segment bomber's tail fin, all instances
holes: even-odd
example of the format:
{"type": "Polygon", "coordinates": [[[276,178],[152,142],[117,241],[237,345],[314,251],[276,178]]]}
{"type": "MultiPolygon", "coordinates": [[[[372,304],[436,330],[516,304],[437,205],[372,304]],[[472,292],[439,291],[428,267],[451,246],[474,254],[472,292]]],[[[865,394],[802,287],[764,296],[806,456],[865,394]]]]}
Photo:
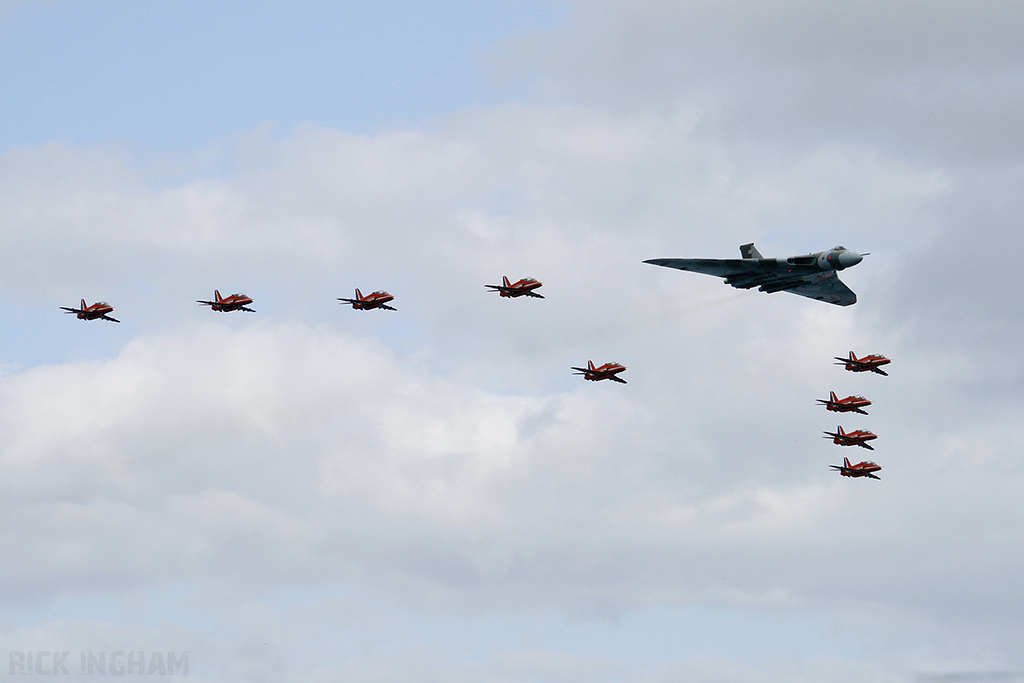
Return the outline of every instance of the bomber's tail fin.
{"type": "Polygon", "coordinates": [[[747,259],[763,259],[763,257],[756,248],[752,242],[748,244],[742,245],[738,248],[740,248],[742,258],[747,259]]]}

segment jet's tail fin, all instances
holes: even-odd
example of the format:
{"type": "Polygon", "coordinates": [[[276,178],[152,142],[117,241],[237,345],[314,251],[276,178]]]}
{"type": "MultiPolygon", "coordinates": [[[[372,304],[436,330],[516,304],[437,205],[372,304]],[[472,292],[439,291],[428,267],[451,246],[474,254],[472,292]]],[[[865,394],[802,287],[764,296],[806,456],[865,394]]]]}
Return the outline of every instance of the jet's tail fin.
{"type": "Polygon", "coordinates": [[[848,457],[844,457],[844,466],[847,468],[851,468],[851,465],[849,460],[848,457]]]}
{"type": "Polygon", "coordinates": [[[846,434],[841,426],[837,426],[837,433],[841,436],[845,436],[846,434]]]}
{"type": "Polygon", "coordinates": [[[84,310],[86,307],[86,303],[84,298],[82,299],[81,300],[81,304],[80,308],[84,310]]]}
{"type": "Polygon", "coordinates": [[[834,391],[830,391],[830,399],[833,403],[837,403],[838,401],[837,395],[836,395],[834,391]]]}
{"type": "Polygon", "coordinates": [[[752,242],[748,244],[742,245],[738,248],[740,248],[742,258],[747,259],[762,259],[763,257],[756,248],[752,242]]]}
{"type": "Polygon", "coordinates": [[[222,298],[218,290],[215,289],[215,302],[219,302],[222,298]]]}
{"type": "Polygon", "coordinates": [[[588,369],[590,370],[594,370],[595,368],[594,364],[593,364],[592,360],[588,360],[588,369]]]}
{"type": "Polygon", "coordinates": [[[355,288],[355,292],[357,300],[359,300],[363,299],[363,296],[359,288],[355,288]]]}
{"type": "Polygon", "coordinates": [[[506,287],[510,287],[510,282],[508,278],[508,277],[503,275],[503,286],[506,287]]]}

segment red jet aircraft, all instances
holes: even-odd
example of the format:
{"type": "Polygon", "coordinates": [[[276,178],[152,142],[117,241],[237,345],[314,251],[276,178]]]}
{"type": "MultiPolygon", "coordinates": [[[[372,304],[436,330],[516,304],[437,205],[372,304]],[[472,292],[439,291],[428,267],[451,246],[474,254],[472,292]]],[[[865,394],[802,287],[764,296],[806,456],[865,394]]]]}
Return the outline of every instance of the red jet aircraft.
{"type": "Polygon", "coordinates": [[[819,403],[825,405],[828,411],[837,412],[854,412],[867,415],[863,408],[872,404],[870,401],[861,396],[849,396],[843,399],[838,399],[834,391],[830,391],[830,399],[826,400],[822,399],[816,399],[819,403]]]}
{"type": "Polygon", "coordinates": [[[533,291],[542,286],[542,283],[533,278],[525,278],[521,279],[515,283],[510,283],[508,276],[503,276],[503,285],[484,285],[494,291],[498,291],[501,297],[507,297],[516,298],[522,296],[526,296],[538,298],[544,298],[543,296],[533,291]]]}
{"type": "Polygon", "coordinates": [[[395,298],[387,292],[382,290],[373,292],[369,295],[364,297],[358,287],[355,291],[356,299],[337,298],[339,301],[351,304],[354,309],[359,310],[368,310],[378,308],[395,311],[396,309],[386,304],[395,298]]]}
{"type": "Polygon", "coordinates": [[[86,320],[101,319],[119,323],[120,321],[111,317],[107,314],[114,310],[112,306],[105,302],[98,302],[88,307],[82,298],[80,308],[66,307],[59,307],[67,313],[73,313],[77,314],[77,318],[86,320]]]}
{"type": "Polygon", "coordinates": [[[873,432],[862,430],[857,430],[850,432],[845,432],[840,425],[835,433],[829,432],[823,432],[828,436],[824,438],[832,438],[834,444],[845,446],[860,446],[870,450],[874,450],[874,448],[865,442],[878,438],[873,432]]]}
{"type": "Polygon", "coordinates": [[[616,377],[617,373],[623,372],[627,368],[619,363],[613,362],[607,363],[599,367],[595,367],[592,361],[588,361],[588,367],[584,368],[572,367],[571,369],[579,371],[573,374],[582,374],[586,380],[597,381],[608,379],[621,383],[628,383],[623,379],[616,377]]]}
{"type": "Polygon", "coordinates": [[[880,478],[873,473],[883,468],[872,461],[864,461],[854,465],[851,464],[848,458],[844,458],[844,466],[832,465],[829,466],[840,472],[842,476],[855,478],[864,477],[880,480],[880,478]]]}
{"type": "Polygon", "coordinates": [[[236,310],[240,310],[248,312],[256,312],[252,309],[247,307],[247,305],[253,303],[252,299],[244,294],[237,293],[225,298],[221,297],[219,290],[215,290],[215,297],[214,301],[207,301],[197,300],[197,303],[204,305],[209,305],[213,311],[227,312],[236,310]]]}
{"type": "Polygon", "coordinates": [[[869,371],[888,376],[886,372],[882,371],[879,367],[891,363],[891,360],[881,355],[869,355],[858,359],[852,350],[848,358],[836,357],[834,359],[840,362],[835,365],[844,365],[846,370],[854,372],[862,372],[869,371]]]}

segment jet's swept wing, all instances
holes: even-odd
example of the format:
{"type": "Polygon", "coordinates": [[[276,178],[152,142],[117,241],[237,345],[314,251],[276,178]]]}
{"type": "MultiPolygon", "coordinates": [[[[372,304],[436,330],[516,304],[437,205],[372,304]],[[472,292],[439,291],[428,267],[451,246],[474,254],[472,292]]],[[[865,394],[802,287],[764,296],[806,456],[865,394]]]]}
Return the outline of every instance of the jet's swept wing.
{"type": "Polygon", "coordinates": [[[854,477],[868,477],[877,480],[881,478],[870,472],[852,467],[846,467],[835,465],[829,465],[831,467],[845,476],[854,477]]]}
{"type": "Polygon", "coordinates": [[[398,310],[393,307],[386,304],[393,300],[394,296],[383,290],[374,292],[367,296],[363,296],[359,288],[355,289],[356,299],[351,299],[339,297],[336,299],[344,303],[350,304],[355,310],[370,310],[379,308],[394,311],[398,310]]]}
{"type": "Polygon", "coordinates": [[[583,375],[586,380],[597,381],[609,379],[626,385],[627,381],[617,376],[617,373],[625,371],[626,367],[618,363],[607,363],[599,367],[594,366],[593,361],[588,361],[588,368],[576,367],[570,367],[577,372],[573,374],[583,375]]]}
{"type": "Polygon", "coordinates": [[[583,370],[583,372],[573,373],[575,374],[592,375],[585,378],[597,381],[608,379],[620,383],[627,384],[627,381],[613,374],[601,373],[588,373],[585,369],[573,367],[569,369],[578,370],[583,370]]]}
{"type": "Polygon", "coordinates": [[[353,305],[355,307],[360,307],[366,310],[377,308],[389,310],[393,311],[397,311],[397,309],[386,304],[377,302],[370,298],[369,297],[361,299],[348,299],[339,297],[338,300],[345,303],[353,305]]]}
{"type": "Polygon", "coordinates": [[[502,297],[511,298],[517,298],[521,296],[525,296],[542,299],[546,297],[532,290],[542,287],[542,283],[533,278],[523,278],[512,284],[507,276],[502,276],[503,285],[484,285],[492,291],[499,292],[502,297]]]}
{"type": "Polygon", "coordinates": [[[211,306],[215,310],[225,312],[235,310],[239,310],[247,312],[256,312],[255,310],[243,305],[228,302],[224,299],[217,301],[209,301],[197,300],[197,303],[211,306]]]}
{"type": "Polygon", "coordinates": [[[500,292],[508,296],[516,297],[517,296],[526,296],[536,298],[545,298],[544,296],[532,291],[511,287],[506,287],[495,285],[485,285],[485,287],[492,288],[492,291],[500,292]]]}
{"type": "Polygon", "coordinates": [[[764,259],[751,243],[740,247],[743,259],[651,259],[643,262],[656,265],[721,277],[732,287],[746,289],[757,287],[760,291],[768,293],[783,291],[842,306],[853,305],[857,300],[856,294],[838,279],[836,271],[859,263],[863,255],[838,247],[829,251],[781,259],[764,259]]]}
{"type": "Polygon", "coordinates": [[[101,319],[117,323],[122,322],[106,314],[114,309],[104,302],[99,302],[91,306],[85,306],[84,299],[82,302],[82,308],[67,307],[58,307],[68,313],[76,314],[81,319],[101,319]]]}

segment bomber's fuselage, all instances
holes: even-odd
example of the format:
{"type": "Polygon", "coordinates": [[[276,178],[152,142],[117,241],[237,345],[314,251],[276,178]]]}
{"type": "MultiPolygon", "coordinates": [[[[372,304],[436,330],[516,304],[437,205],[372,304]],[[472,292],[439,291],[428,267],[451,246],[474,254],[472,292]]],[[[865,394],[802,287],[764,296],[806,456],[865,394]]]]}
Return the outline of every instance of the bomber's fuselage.
{"type": "Polygon", "coordinates": [[[819,269],[824,271],[841,270],[859,264],[863,259],[863,254],[849,250],[841,246],[837,246],[833,249],[813,254],[791,257],[784,259],[774,259],[780,267],[789,266],[807,266],[816,265],[819,269]]]}

